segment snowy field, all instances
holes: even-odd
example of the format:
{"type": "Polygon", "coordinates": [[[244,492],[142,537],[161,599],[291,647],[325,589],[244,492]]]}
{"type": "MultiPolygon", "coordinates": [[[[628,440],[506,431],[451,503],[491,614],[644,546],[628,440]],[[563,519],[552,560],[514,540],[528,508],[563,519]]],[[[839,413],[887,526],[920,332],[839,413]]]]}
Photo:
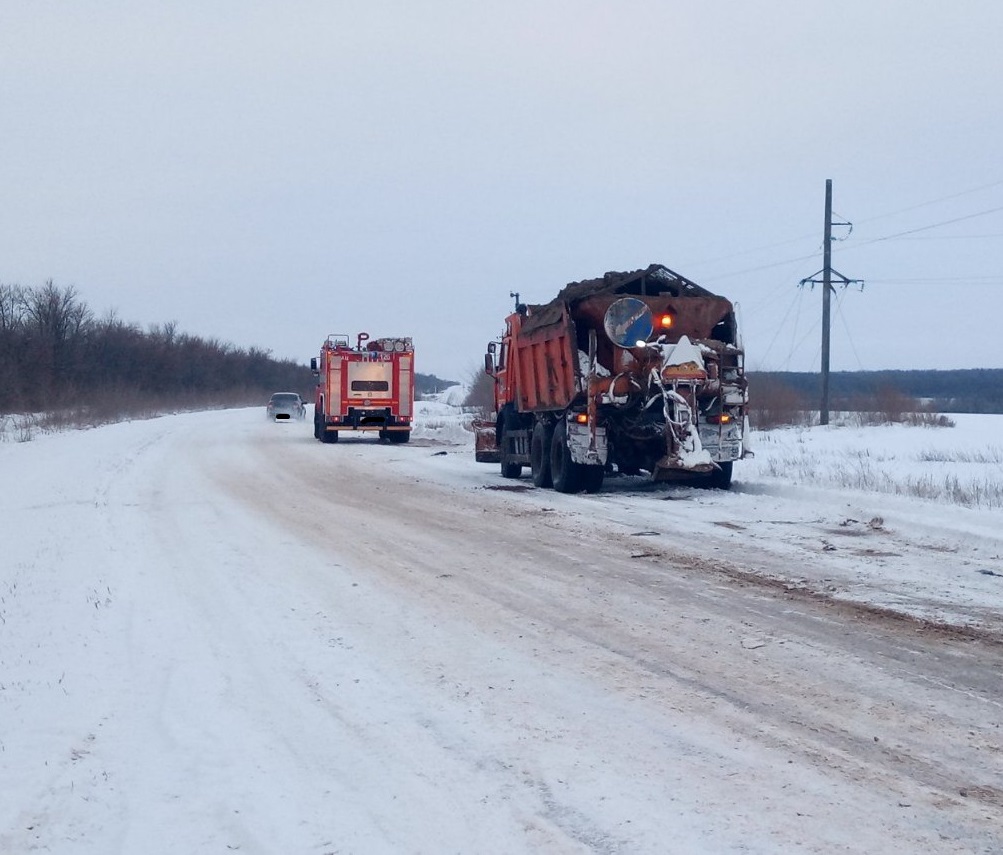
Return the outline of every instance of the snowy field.
{"type": "Polygon", "coordinates": [[[736,463],[734,490],[724,493],[612,478],[598,495],[566,496],[500,477],[495,466],[474,463],[467,416],[447,396],[420,404],[411,444],[396,447],[353,436],[329,447],[312,439],[309,423],[268,424],[263,408],[181,415],[28,438],[9,430],[0,446],[2,553],[0,557],[0,853],[548,853],[1003,852],[1003,677],[1003,416],[953,416],[957,427],[837,427],[781,430],[754,434],[755,459],[736,463]]]}

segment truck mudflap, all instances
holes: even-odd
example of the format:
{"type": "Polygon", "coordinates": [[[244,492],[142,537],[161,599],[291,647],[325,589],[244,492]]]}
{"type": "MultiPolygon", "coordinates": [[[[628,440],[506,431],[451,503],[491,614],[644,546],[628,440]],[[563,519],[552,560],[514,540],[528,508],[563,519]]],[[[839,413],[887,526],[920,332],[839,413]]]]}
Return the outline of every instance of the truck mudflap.
{"type": "Polygon", "coordinates": [[[608,446],[605,426],[597,426],[593,434],[588,424],[579,423],[572,417],[567,420],[567,441],[571,458],[574,463],[589,466],[605,466],[608,458],[608,446]]]}

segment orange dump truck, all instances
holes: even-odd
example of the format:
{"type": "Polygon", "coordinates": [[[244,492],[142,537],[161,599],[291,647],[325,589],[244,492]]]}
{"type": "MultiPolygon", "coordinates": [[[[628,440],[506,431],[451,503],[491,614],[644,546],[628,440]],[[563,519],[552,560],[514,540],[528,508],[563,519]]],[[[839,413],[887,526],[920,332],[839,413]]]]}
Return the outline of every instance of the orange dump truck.
{"type": "Polygon", "coordinates": [[[378,431],[380,438],[391,442],[406,443],[410,438],[414,407],[414,355],[412,339],[403,337],[371,339],[365,332],[358,334],[354,348],[346,335],[330,335],[323,344],[319,357],[311,359],[311,367],[317,379],[314,422],[314,436],[325,443],[337,442],[342,431],[378,431]]]}
{"type": "Polygon", "coordinates": [[[534,484],[567,493],[600,490],[606,473],[648,474],[655,480],[684,480],[722,488],[730,487],[733,462],[747,455],[747,390],[742,349],[733,305],[660,264],[645,269],[569,284],[549,304],[536,305],[516,304],[516,311],[507,317],[504,336],[488,345],[484,368],[495,380],[496,420],[477,429],[476,459],[500,462],[502,476],[516,478],[529,466],[534,484]]]}

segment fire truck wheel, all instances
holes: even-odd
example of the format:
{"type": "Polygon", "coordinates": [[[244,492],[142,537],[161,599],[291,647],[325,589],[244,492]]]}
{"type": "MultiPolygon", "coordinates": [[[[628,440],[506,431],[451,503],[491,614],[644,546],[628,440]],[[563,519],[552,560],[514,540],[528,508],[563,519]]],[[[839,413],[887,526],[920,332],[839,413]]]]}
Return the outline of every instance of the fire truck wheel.
{"type": "Polygon", "coordinates": [[[339,438],[339,431],[332,431],[322,430],[321,435],[321,441],[325,443],[336,443],[339,438]]]}
{"type": "Polygon", "coordinates": [[[604,467],[600,465],[584,466],[583,483],[584,489],[586,493],[596,493],[601,490],[603,483],[605,471],[604,467]]]}
{"type": "Polygon", "coordinates": [[[392,443],[401,444],[409,442],[410,436],[410,431],[387,431],[387,439],[392,443]]]}
{"type": "Polygon", "coordinates": [[[534,485],[541,488],[548,488],[553,486],[550,462],[550,448],[552,440],[552,427],[545,422],[539,420],[533,428],[530,451],[532,480],[534,485]]]}
{"type": "Polygon", "coordinates": [[[551,444],[550,465],[553,484],[554,489],[562,493],[577,493],[583,488],[583,466],[576,463],[572,460],[567,440],[567,423],[562,419],[557,424],[554,430],[551,444]]]}

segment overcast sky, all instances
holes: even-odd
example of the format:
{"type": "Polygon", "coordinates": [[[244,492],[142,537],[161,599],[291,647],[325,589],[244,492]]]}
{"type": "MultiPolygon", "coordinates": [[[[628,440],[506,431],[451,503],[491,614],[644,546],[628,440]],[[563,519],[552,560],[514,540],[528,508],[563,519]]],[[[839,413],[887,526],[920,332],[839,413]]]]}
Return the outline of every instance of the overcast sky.
{"type": "Polygon", "coordinates": [[[565,283],[660,262],[740,304],[749,367],[767,370],[818,370],[822,295],[797,284],[821,269],[825,179],[833,179],[835,219],[854,225],[834,229],[834,268],[866,286],[839,292],[833,310],[833,369],[1003,367],[1003,4],[996,0],[868,0],[681,3],[670,0],[260,0],[64,0],[0,0],[0,283],[72,285],[94,311],[146,326],[175,320],[181,330],[307,362],[329,333],[414,336],[418,371],[460,380],[472,374],[511,307],[510,290],[532,303],[548,301],[565,283]]]}

